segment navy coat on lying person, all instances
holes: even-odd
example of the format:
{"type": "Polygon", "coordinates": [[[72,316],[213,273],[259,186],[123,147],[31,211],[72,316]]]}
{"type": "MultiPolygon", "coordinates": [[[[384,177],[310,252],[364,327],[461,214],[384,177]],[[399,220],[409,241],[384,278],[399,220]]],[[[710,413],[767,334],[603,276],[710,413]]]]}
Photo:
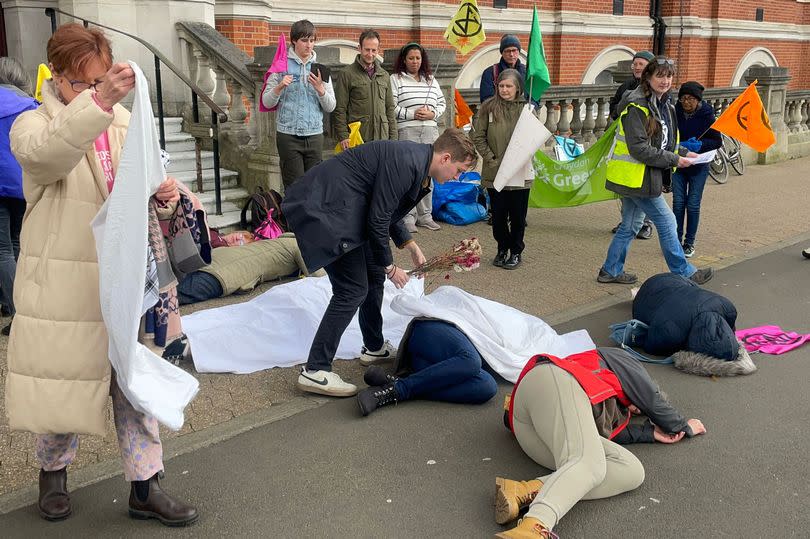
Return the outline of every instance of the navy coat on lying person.
{"type": "Polygon", "coordinates": [[[374,261],[382,268],[393,263],[388,236],[400,247],[412,238],[401,220],[430,190],[422,185],[428,177],[434,146],[404,141],[376,141],[363,144],[341,153],[311,169],[287,189],[282,208],[291,229],[295,234],[308,271],[312,272],[327,265],[346,253],[368,242],[374,261]]]}
{"type": "Polygon", "coordinates": [[[649,327],[643,347],[648,353],[667,356],[682,350],[686,350],[729,361],[737,359],[740,346],[734,333],[737,314],[736,308],[730,300],[714,292],[702,288],[687,278],[670,273],[662,273],[649,278],[640,288],[633,302],[633,318],[646,323],[649,327]]]}

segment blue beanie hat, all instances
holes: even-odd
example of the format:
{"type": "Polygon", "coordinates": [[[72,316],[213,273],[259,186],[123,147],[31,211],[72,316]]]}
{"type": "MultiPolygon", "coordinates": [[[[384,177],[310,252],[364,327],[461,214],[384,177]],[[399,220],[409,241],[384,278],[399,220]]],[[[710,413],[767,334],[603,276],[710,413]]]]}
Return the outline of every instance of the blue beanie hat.
{"type": "Polygon", "coordinates": [[[653,53],[649,51],[643,50],[644,51],[639,51],[634,55],[633,59],[639,58],[647,60],[649,62],[653,61],[655,57],[653,53]]]}
{"type": "Polygon", "coordinates": [[[507,48],[512,47],[516,47],[520,52],[521,48],[521,45],[518,37],[512,34],[506,34],[501,37],[500,43],[500,52],[502,53],[507,48]]]}

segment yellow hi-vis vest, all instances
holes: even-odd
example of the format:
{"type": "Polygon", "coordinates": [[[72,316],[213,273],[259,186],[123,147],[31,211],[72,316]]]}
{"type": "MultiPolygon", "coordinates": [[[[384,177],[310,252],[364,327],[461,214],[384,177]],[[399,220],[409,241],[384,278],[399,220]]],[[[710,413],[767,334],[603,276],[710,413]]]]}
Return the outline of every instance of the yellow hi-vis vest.
{"type": "MultiPolygon", "coordinates": [[[[630,102],[619,116],[612,154],[607,166],[606,174],[607,180],[615,184],[637,189],[642,186],[646,165],[632,157],[627,146],[622,120],[629,110],[631,106],[639,109],[648,117],[650,113],[649,109],[640,105],[630,102]]],[[[676,129],[676,148],[679,143],[679,134],[676,129]]]]}

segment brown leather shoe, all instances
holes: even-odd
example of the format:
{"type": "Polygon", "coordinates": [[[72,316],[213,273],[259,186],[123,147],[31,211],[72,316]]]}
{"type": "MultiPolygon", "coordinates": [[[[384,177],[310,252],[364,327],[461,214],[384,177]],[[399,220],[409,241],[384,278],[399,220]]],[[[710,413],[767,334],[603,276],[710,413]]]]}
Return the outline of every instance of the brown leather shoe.
{"type": "Polygon", "coordinates": [[[198,519],[199,515],[196,508],[172,497],[162,490],[158,481],[158,475],[156,474],[148,480],[148,496],[142,502],[137,496],[134,482],[132,483],[129,501],[129,516],[135,519],[157,519],[164,525],[173,527],[190,525],[198,519]]]}
{"type": "Polygon", "coordinates": [[[49,521],[59,521],[68,518],[72,513],[69,496],[66,485],[66,467],[60,470],[47,472],[41,469],[39,477],[39,494],[38,507],[41,517],[49,521]]]}

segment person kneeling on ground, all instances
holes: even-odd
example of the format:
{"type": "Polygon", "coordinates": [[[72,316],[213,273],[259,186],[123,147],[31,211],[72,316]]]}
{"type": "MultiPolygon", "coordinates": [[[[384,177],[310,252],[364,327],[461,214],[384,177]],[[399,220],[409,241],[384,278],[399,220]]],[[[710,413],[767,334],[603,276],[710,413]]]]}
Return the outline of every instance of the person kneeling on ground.
{"type": "Polygon", "coordinates": [[[495,535],[500,538],[557,537],[551,531],[557,523],[579,500],[602,499],[633,490],[643,483],[645,473],[641,462],[620,444],[655,442],[671,444],[707,432],[699,419],[686,420],[664,397],[644,368],[624,350],[616,348],[599,348],[564,358],[537,355],[528,362],[514,387],[505,420],[525,453],[542,466],[555,471],[551,474],[534,480],[520,481],[496,478],[495,520],[501,525],[516,519],[522,506],[529,505],[528,512],[516,528],[495,535]],[[630,423],[630,413],[645,415],[650,419],[641,425],[630,423]]]}
{"type": "Polygon", "coordinates": [[[363,378],[370,387],[358,393],[357,399],[362,415],[366,416],[380,407],[405,400],[420,399],[442,401],[463,404],[481,404],[491,399],[497,393],[497,384],[491,374],[482,369],[482,357],[468,337],[452,323],[442,320],[418,318],[413,320],[407,328],[399,347],[393,376],[388,374],[378,365],[370,365],[363,378]]]}

